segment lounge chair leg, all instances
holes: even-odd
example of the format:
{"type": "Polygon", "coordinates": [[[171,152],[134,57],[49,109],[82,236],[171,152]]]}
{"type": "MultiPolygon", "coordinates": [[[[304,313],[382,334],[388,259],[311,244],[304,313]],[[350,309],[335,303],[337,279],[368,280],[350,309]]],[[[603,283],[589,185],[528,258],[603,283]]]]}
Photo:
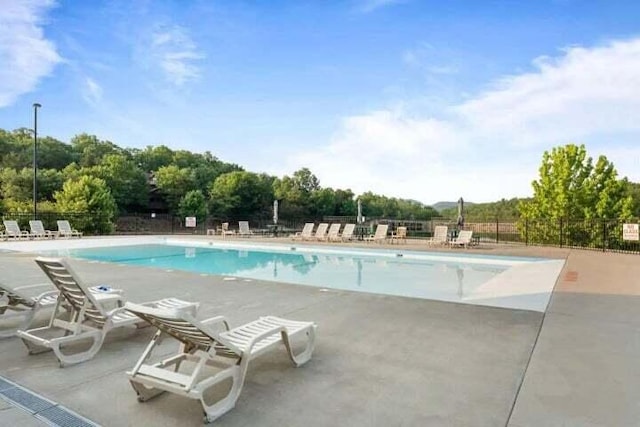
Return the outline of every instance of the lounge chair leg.
{"type": "Polygon", "coordinates": [[[132,380],[130,380],[131,385],[137,394],[137,398],[139,402],[145,402],[165,392],[163,390],[152,387],[148,387],[142,384],[132,380]]]}
{"type": "Polygon", "coordinates": [[[233,409],[241,392],[243,385],[247,368],[247,359],[243,359],[239,365],[234,366],[215,376],[215,382],[208,385],[202,385],[200,396],[200,400],[204,410],[205,415],[204,420],[206,424],[214,421],[232,409],[233,409]],[[218,384],[229,377],[233,380],[229,393],[223,398],[211,403],[205,401],[204,396],[207,389],[211,386],[218,384]]]}
{"type": "Polygon", "coordinates": [[[292,362],[296,367],[300,367],[311,359],[312,355],[315,345],[315,326],[310,326],[306,332],[307,337],[308,337],[305,349],[297,355],[295,355],[289,341],[289,338],[285,331],[281,332],[283,341],[292,362]]]}
{"type": "Polygon", "coordinates": [[[99,332],[90,335],[90,338],[94,341],[88,350],[81,352],[67,355],[63,353],[59,342],[52,342],[51,348],[56,356],[59,360],[59,364],[61,368],[66,366],[83,362],[92,359],[99,351],[103,343],[105,335],[99,332]]]}

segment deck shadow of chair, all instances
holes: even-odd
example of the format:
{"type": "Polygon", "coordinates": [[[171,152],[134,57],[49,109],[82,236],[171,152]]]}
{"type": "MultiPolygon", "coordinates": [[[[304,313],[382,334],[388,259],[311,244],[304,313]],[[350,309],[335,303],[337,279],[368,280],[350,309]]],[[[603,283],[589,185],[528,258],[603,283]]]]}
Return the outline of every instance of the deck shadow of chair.
{"type": "Polygon", "coordinates": [[[372,235],[364,237],[364,241],[381,243],[386,241],[387,240],[388,228],[388,224],[378,224],[375,233],[372,235]]]}
{"type": "Polygon", "coordinates": [[[297,368],[310,360],[314,349],[316,326],[313,322],[294,321],[271,316],[261,317],[256,321],[231,329],[223,315],[200,321],[189,313],[159,309],[128,303],[125,308],[158,329],[132,370],[127,372],[131,384],[138,396],[139,401],[144,402],[164,392],[170,392],[181,396],[199,400],[205,413],[205,422],[212,422],[232,409],[235,405],[242,390],[250,361],[282,344],[286,349],[290,359],[297,368]],[[156,363],[148,363],[154,349],[163,334],[178,340],[181,344],[177,354],[156,363]],[[213,390],[230,380],[231,384],[226,395],[216,400],[212,399],[213,390]],[[306,336],[306,344],[303,350],[295,355],[291,340],[299,336],[306,336]],[[183,362],[193,367],[191,372],[185,372],[183,362]]]}
{"type": "Polygon", "coordinates": [[[434,227],[434,236],[427,240],[427,245],[443,245],[447,244],[448,240],[448,227],[443,225],[434,227]]]}
{"type": "Polygon", "coordinates": [[[467,249],[472,243],[472,238],[473,232],[470,230],[461,230],[458,234],[458,236],[450,241],[449,242],[450,247],[457,246],[461,246],[467,249]]]}
{"type": "Polygon", "coordinates": [[[3,224],[5,228],[5,233],[8,239],[28,239],[32,237],[28,230],[21,230],[19,225],[17,221],[13,220],[3,220],[3,224]]]}
{"type": "MultiPolygon", "coordinates": [[[[72,269],[64,259],[39,257],[35,260],[60,293],[47,326],[25,330],[18,330],[17,333],[31,354],[52,351],[58,359],[61,367],[86,361],[93,358],[101,348],[107,333],[114,329],[124,327],[140,327],[146,324],[135,315],[124,310],[122,306],[125,302],[123,295],[115,294],[110,297],[97,298],[72,269]],[[73,349],[66,353],[67,347],[85,340],[92,340],[89,349],[73,349]],[[69,306],[71,313],[68,319],[62,316],[59,309],[63,302],[69,306]],[[113,304],[117,307],[109,309],[113,304]]],[[[167,298],[143,304],[149,306],[186,310],[195,314],[200,304],[180,300],[176,298],[167,298]]]]}
{"type": "MultiPolygon", "coordinates": [[[[28,328],[37,314],[42,311],[56,306],[60,292],[48,283],[24,285],[13,287],[6,284],[0,283],[0,321],[11,326],[6,326],[0,329],[0,338],[7,338],[16,335],[18,330],[24,330],[28,328]]],[[[93,293],[98,300],[111,299],[114,294],[123,295],[123,290],[103,285],[90,287],[89,291],[93,293]]],[[[70,307],[63,301],[62,308],[69,311],[70,307]]]]}
{"type": "Polygon", "coordinates": [[[83,235],[83,233],[77,230],[72,228],[68,220],[57,220],[58,234],[59,237],[76,237],[81,238],[83,235]]]}
{"type": "Polygon", "coordinates": [[[44,238],[46,239],[51,238],[55,238],[56,233],[50,230],[46,230],[41,220],[30,220],[29,222],[31,234],[32,237],[37,238],[44,238]]]}

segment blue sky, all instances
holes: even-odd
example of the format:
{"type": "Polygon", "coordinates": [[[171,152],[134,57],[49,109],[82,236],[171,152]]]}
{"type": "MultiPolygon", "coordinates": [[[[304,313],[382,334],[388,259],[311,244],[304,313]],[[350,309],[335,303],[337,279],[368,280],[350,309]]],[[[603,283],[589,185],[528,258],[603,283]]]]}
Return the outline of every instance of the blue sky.
{"type": "Polygon", "coordinates": [[[40,102],[39,132],[66,141],[83,131],[128,147],[165,144],[175,149],[210,151],[223,160],[241,164],[249,170],[282,176],[306,166],[319,177],[322,185],[414,199],[429,203],[444,200],[488,201],[532,194],[530,183],[535,178],[543,150],[569,142],[586,144],[591,156],[605,155],[614,161],[621,175],[640,182],[640,2],[585,0],[496,1],[386,0],[297,1],[144,1],[0,0],[0,128],[32,127],[32,102],[40,102]]]}

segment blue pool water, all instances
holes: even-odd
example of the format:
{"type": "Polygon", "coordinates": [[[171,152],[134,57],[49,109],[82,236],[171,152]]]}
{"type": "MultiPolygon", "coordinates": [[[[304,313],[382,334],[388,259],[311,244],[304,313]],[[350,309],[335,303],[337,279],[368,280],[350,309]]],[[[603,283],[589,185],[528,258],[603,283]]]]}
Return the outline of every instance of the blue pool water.
{"type": "Polygon", "coordinates": [[[83,259],[194,272],[200,273],[297,284],[320,287],[433,299],[457,300],[498,274],[508,269],[510,265],[493,265],[489,263],[420,260],[386,256],[382,257],[345,253],[316,253],[280,250],[176,246],[172,245],[154,244],[148,245],[109,247],[65,250],[64,255],[83,259]]]}

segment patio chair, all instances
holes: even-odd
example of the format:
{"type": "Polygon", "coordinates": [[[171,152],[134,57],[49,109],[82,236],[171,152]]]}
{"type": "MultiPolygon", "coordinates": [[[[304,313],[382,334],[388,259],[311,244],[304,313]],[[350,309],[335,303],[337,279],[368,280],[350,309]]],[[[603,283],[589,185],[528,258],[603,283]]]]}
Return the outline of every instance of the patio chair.
{"type": "Polygon", "coordinates": [[[238,235],[241,237],[249,237],[253,235],[253,231],[249,229],[249,222],[247,221],[239,221],[239,228],[238,235]]]}
{"type": "Polygon", "coordinates": [[[57,220],[58,232],[58,236],[63,237],[75,237],[82,238],[83,233],[76,230],[72,228],[68,220],[57,220]]]}
{"type": "Polygon", "coordinates": [[[448,226],[436,226],[434,229],[434,236],[427,240],[427,244],[432,245],[442,245],[447,243],[448,230],[448,226]]]}
{"type": "Polygon", "coordinates": [[[326,223],[319,223],[318,227],[314,236],[315,240],[325,240],[326,238],[327,230],[330,224],[326,223]]]}
{"type": "Polygon", "coordinates": [[[229,230],[229,224],[228,222],[224,222],[223,224],[222,222],[220,229],[220,233],[223,238],[226,238],[226,236],[230,236],[235,235],[235,231],[233,230],[229,230]]]}
{"type": "Polygon", "coordinates": [[[388,226],[388,224],[378,224],[374,235],[372,235],[364,237],[364,240],[367,241],[377,242],[381,243],[387,240],[388,226]]]}
{"type": "Polygon", "coordinates": [[[5,228],[5,233],[8,239],[30,239],[31,235],[27,230],[21,230],[16,220],[2,220],[5,228]]]}
{"type": "Polygon", "coordinates": [[[340,240],[344,242],[345,241],[349,241],[353,239],[355,228],[355,224],[351,223],[349,223],[344,226],[341,236],[340,234],[340,240]]]}
{"type": "Polygon", "coordinates": [[[212,422],[233,408],[241,392],[249,363],[254,358],[283,344],[294,366],[300,366],[310,360],[314,349],[316,325],[312,322],[294,321],[271,316],[261,317],[256,321],[231,329],[223,315],[204,320],[198,320],[190,313],[173,311],[126,303],[125,308],[158,329],[133,369],[127,373],[131,384],[138,396],[139,401],[144,402],[166,391],[200,401],[205,413],[205,422],[212,422]],[[163,333],[179,341],[181,345],[177,353],[158,363],[147,362],[163,333]],[[300,353],[294,354],[290,341],[299,336],[306,337],[306,346],[300,353]],[[211,391],[230,380],[231,384],[224,397],[214,400],[211,391]]]}
{"type": "MultiPolygon", "coordinates": [[[[28,330],[18,330],[17,334],[28,348],[30,354],[52,350],[58,359],[61,367],[86,361],[94,357],[100,349],[107,333],[116,328],[134,326],[139,327],[144,324],[138,317],[120,307],[108,309],[105,300],[98,299],[79,278],[64,259],[38,257],[36,262],[60,292],[56,305],[47,326],[28,330]],[[59,309],[63,301],[71,307],[71,314],[68,320],[64,320],[59,314],[59,309]],[[67,348],[79,342],[91,339],[91,346],[87,349],[67,348]]],[[[175,298],[167,298],[161,300],[149,302],[143,305],[155,307],[185,310],[195,314],[199,304],[180,300],[175,298]]],[[[115,295],[107,301],[121,306],[125,301],[122,295],[115,295]]]]}
{"type": "Polygon", "coordinates": [[[301,232],[295,234],[292,238],[295,240],[311,240],[313,237],[313,229],[315,225],[313,222],[309,222],[311,223],[305,223],[305,224],[301,232]]]}
{"type": "Polygon", "coordinates": [[[31,236],[35,238],[55,238],[55,233],[49,230],[45,230],[45,229],[41,220],[30,220],[29,223],[31,232],[31,236]]]}
{"type": "Polygon", "coordinates": [[[457,246],[461,246],[465,248],[468,248],[470,244],[471,246],[472,236],[473,232],[470,230],[461,230],[456,238],[452,239],[449,243],[450,247],[457,246]]]}
{"type": "Polygon", "coordinates": [[[334,223],[330,225],[328,232],[324,239],[324,240],[331,241],[335,241],[340,239],[339,234],[340,229],[342,224],[338,223],[334,223]]]}
{"type": "MultiPolygon", "coordinates": [[[[18,330],[24,330],[28,328],[37,313],[41,310],[54,307],[58,301],[59,291],[53,287],[49,283],[26,285],[15,287],[0,283],[0,319],[5,326],[0,331],[0,338],[5,338],[14,336],[18,330]],[[8,324],[13,326],[6,326],[8,324]]],[[[103,285],[90,287],[89,290],[94,295],[98,301],[103,301],[113,300],[115,295],[122,295],[123,291],[103,285]]],[[[63,308],[70,310],[70,306],[63,301],[63,308]]]]}
{"type": "Polygon", "coordinates": [[[402,241],[406,244],[407,234],[407,227],[405,226],[399,226],[394,233],[391,234],[391,243],[395,242],[393,241],[398,241],[398,242],[402,241]]]}

